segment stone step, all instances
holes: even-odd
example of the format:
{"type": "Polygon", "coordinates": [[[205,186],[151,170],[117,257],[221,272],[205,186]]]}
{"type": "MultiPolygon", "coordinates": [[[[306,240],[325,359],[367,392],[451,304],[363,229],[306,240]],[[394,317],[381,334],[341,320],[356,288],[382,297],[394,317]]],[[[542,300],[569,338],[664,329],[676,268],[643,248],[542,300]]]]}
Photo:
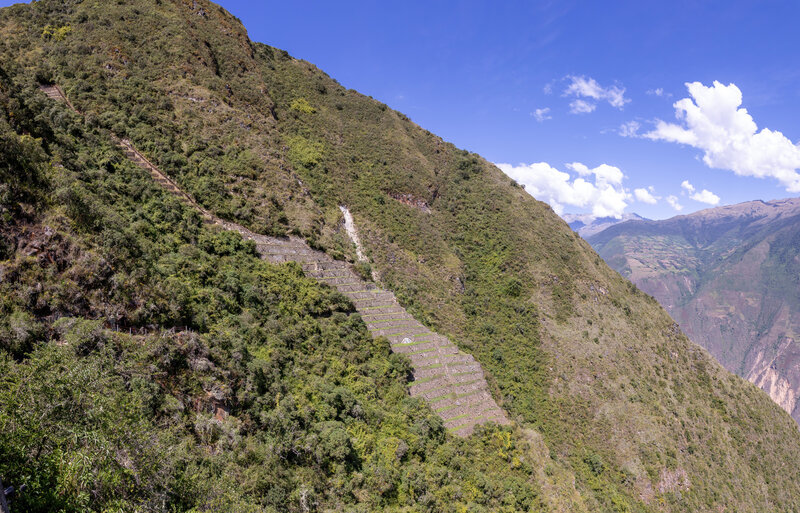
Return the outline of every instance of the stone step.
{"type": "Polygon", "coordinates": [[[414,397],[426,399],[439,397],[449,395],[463,394],[475,389],[485,389],[486,385],[485,381],[481,376],[463,377],[458,375],[459,380],[453,379],[447,379],[421,382],[417,387],[418,391],[413,388],[409,388],[410,394],[414,397]]]}
{"type": "Polygon", "coordinates": [[[310,275],[317,279],[326,280],[342,278],[361,280],[348,268],[333,268],[335,269],[330,269],[315,271],[305,271],[310,275]]]}
{"type": "Polygon", "coordinates": [[[306,254],[314,254],[320,256],[320,261],[329,259],[323,252],[315,250],[303,245],[296,245],[291,243],[287,243],[262,240],[260,236],[246,232],[244,235],[254,239],[260,247],[266,251],[274,253],[295,254],[293,253],[306,254]]]}
{"type": "Polygon", "coordinates": [[[422,353],[409,356],[414,366],[423,366],[435,364],[449,364],[470,363],[475,362],[474,356],[464,353],[442,353],[434,352],[432,353],[422,353]]]}
{"type": "Polygon", "coordinates": [[[304,255],[266,255],[259,252],[262,256],[264,258],[270,261],[281,262],[290,262],[303,263],[313,261],[313,257],[311,257],[304,255]]]}
{"type": "Polygon", "coordinates": [[[413,355],[436,350],[442,350],[444,351],[451,350],[451,354],[457,353],[457,348],[454,346],[451,347],[443,344],[439,341],[433,340],[424,340],[411,343],[407,343],[393,344],[391,347],[393,352],[401,354],[405,354],[410,357],[413,355]]]}
{"type": "Polygon", "coordinates": [[[408,338],[412,341],[423,338],[430,339],[430,335],[434,334],[427,328],[418,323],[402,326],[370,327],[370,331],[380,336],[385,336],[391,340],[399,338],[398,342],[402,342],[404,338],[408,338]]]}
{"type": "Polygon", "coordinates": [[[411,315],[406,312],[403,308],[398,305],[396,307],[397,311],[385,310],[378,310],[374,309],[368,310],[360,310],[359,312],[365,322],[382,321],[404,318],[414,319],[411,315]]]}
{"type": "Polygon", "coordinates": [[[348,294],[357,292],[362,291],[377,291],[386,292],[378,288],[378,286],[373,283],[366,282],[360,281],[351,281],[348,283],[336,283],[335,286],[340,292],[348,294]]]}
{"type": "Polygon", "coordinates": [[[397,303],[392,303],[376,306],[363,306],[359,308],[359,312],[363,317],[366,316],[389,315],[406,314],[406,311],[397,303]]]}
{"type": "MultiPolygon", "coordinates": [[[[414,366],[418,366],[432,365],[435,363],[447,363],[448,359],[456,358],[455,363],[462,363],[457,357],[459,355],[458,348],[454,346],[449,346],[435,345],[435,341],[433,345],[429,345],[426,349],[421,349],[418,351],[410,351],[403,353],[395,352],[406,355],[414,366]]],[[[420,346],[411,346],[415,348],[420,346]]]]}
{"type": "Polygon", "coordinates": [[[364,282],[355,276],[351,275],[346,275],[344,276],[331,276],[327,277],[313,276],[316,280],[329,285],[338,287],[345,286],[353,286],[361,284],[364,288],[375,287],[377,286],[372,283],[364,282]]]}
{"type": "Polygon", "coordinates": [[[420,368],[415,367],[412,373],[415,380],[422,380],[430,378],[440,377],[444,377],[448,376],[446,367],[439,365],[430,367],[420,368]]]}
{"type": "Polygon", "coordinates": [[[386,330],[393,330],[396,332],[406,328],[410,328],[423,327],[420,323],[414,319],[391,319],[388,321],[364,321],[371,332],[382,335],[384,333],[377,333],[386,330]]]}
{"type": "Polygon", "coordinates": [[[381,309],[402,308],[394,299],[389,300],[384,298],[380,299],[368,298],[370,299],[353,299],[354,304],[358,310],[365,308],[381,309]]]}
{"type": "Polygon", "coordinates": [[[431,406],[438,414],[442,414],[447,411],[465,406],[480,404],[492,400],[491,396],[488,391],[483,388],[477,388],[473,390],[462,394],[452,394],[438,399],[434,401],[430,401],[431,406]]]}
{"type": "Polygon", "coordinates": [[[331,269],[346,269],[348,265],[344,262],[338,261],[332,261],[324,262],[320,262],[306,263],[302,266],[304,271],[330,270],[331,269]]]}
{"type": "Polygon", "coordinates": [[[257,243],[257,248],[261,253],[276,255],[311,255],[320,257],[319,252],[306,248],[286,247],[282,247],[257,243]]]}
{"type": "Polygon", "coordinates": [[[455,375],[471,373],[481,373],[482,369],[478,363],[463,363],[459,365],[436,364],[429,366],[419,367],[415,367],[412,373],[416,381],[438,374],[455,375]]]}
{"type": "Polygon", "coordinates": [[[383,289],[378,288],[371,290],[362,288],[358,290],[343,292],[347,296],[354,300],[381,299],[389,301],[394,301],[395,299],[394,294],[383,289]]]}
{"type": "Polygon", "coordinates": [[[486,389],[485,383],[481,379],[476,379],[471,382],[467,382],[459,384],[454,384],[443,389],[433,389],[418,395],[427,401],[431,402],[432,406],[437,402],[445,398],[451,397],[454,398],[478,391],[485,391],[486,389]]]}
{"type": "MultiPolygon", "coordinates": [[[[256,233],[238,225],[234,225],[233,229],[243,230],[250,234],[258,239],[259,243],[276,247],[285,247],[303,249],[317,251],[312,248],[301,239],[293,236],[285,237],[270,236],[256,233]]],[[[325,255],[325,252],[319,251],[320,254],[325,255]]]]}
{"type": "Polygon", "coordinates": [[[278,264],[283,263],[292,262],[296,262],[297,260],[287,255],[271,255],[269,256],[264,256],[265,260],[269,261],[269,262],[278,264]]]}
{"type": "Polygon", "coordinates": [[[427,332],[422,332],[415,335],[407,335],[403,334],[397,335],[384,335],[389,341],[392,346],[404,344],[407,337],[412,343],[418,343],[432,341],[437,341],[438,344],[443,347],[457,347],[448,340],[439,340],[437,334],[428,330],[427,332]]]}
{"type": "MultiPolygon", "coordinates": [[[[340,285],[329,283],[322,281],[319,282],[334,288],[346,296],[349,291],[345,289],[346,290],[342,290],[342,285],[340,285]]],[[[376,287],[377,289],[377,285],[369,284],[368,286],[376,287]]],[[[362,288],[366,285],[362,284],[358,286],[362,288]]]]}
{"type": "Polygon", "coordinates": [[[400,336],[388,337],[393,348],[398,347],[396,348],[415,346],[423,343],[432,342],[436,343],[438,347],[457,348],[447,337],[445,337],[430,331],[429,334],[417,336],[400,336]]]}
{"type": "Polygon", "coordinates": [[[379,316],[361,314],[362,318],[369,326],[373,326],[379,328],[397,324],[398,325],[404,323],[411,322],[419,324],[418,321],[408,314],[394,314],[391,313],[387,314],[382,314],[379,316]]]}
{"type": "Polygon", "coordinates": [[[471,383],[477,381],[482,381],[483,373],[466,373],[462,374],[446,375],[437,379],[423,380],[416,380],[411,382],[408,386],[410,394],[414,397],[421,396],[426,393],[433,390],[437,391],[441,393],[445,393],[463,383],[471,383]]]}

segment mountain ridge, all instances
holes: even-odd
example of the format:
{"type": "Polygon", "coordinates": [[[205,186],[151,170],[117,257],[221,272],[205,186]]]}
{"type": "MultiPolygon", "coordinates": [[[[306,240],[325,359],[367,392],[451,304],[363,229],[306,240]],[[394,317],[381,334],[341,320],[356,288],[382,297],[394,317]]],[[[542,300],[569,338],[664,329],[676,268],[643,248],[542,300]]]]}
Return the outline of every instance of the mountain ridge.
{"type": "Polygon", "coordinates": [[[590,238],[590,242],[614,266],[645,291],[654,295],[678,321],[693,340],[708,348],[728,368],[761,387],[785,410],[799,421],[798,404],[798,361],[794,347],[798,323],[796,294],[785,283],[793,283],[792,257],[797,258],[797,249],[792,247],[800,214],[800,197],[769,201],[759,200],[705,210],[667,220],[614,226],[590,238]],[[774,253],[782,255],[776,263],[774,253]],[[780,284],[782,275],[789,280],[780,284]]]}

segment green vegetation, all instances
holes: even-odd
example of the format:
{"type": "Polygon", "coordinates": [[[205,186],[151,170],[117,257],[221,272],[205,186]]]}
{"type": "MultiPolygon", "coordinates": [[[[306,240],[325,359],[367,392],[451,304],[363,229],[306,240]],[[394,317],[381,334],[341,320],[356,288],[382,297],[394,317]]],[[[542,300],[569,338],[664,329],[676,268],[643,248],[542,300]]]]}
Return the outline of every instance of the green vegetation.
{"type": "Polygon", "coordinates": [[[308,101],[303,98],[298,98],[290,103],[290,108],[295,111],[308,114],[312,114],[316,112],[316,109],[309,104],[308,101]]]}
{"type": "Polygon", "coordinates": [[[2,10],[0,49],[4,117],[1,272],[0,475],[11,482],[29,482],[31,489],[15,506],[22,510],[325,511],[791,511],[800,509],[800,483],[784,470],[800,459],[800,436],[790,419],[750,386],[727,373],[672,328],[672,320],[647,296],[630,288],[552,213],[479,156],[454,148],[382,104],[344,88],[311,65],[265,45],[251,43],[237,20],[208,1],[128,0],[121,2],[43,0],[2,10]],[[272,266],[258,260],[253,247],[233,234],[212,230],[128,161],[111,145],[111,133],[127,138],[208,209],[261,233],[302,235],[313,245],[354,260],[353,247],[341,226],[340,204],[351,208],[372,263],[360,272],[374,272],[419,319],[452,339],[482,362],[497,398],[519,424],[513,428],[485,428],[466,441],[451,437],[431,409],[407,395],[408,360],[391,354],[384,340],[372,340],[348,301],[304,276],[297,265],[272,266]],[[35,85],[58,82],[84,118],[43,97],[35,85]],[[691,486],[675,488],[662,476],[685,471],[691,486]],[[73,27],[66,38],[40,37],[47,27],[73,27]]]}
{"type": "Polygon", "coordinates": [[[345,297],[304,277],[297,265],[272,266],[257,258],[253,246],[234,233],[203,227],[198,216],[156,186],[145,172],[126,161],[112,145],[108,134],[91,128],[60,105],[44,100],[38,92],[7,81],[0,85],[0,129],[4,249],[0,337],[0,473],[7,481],[27,484],[29,489],[14,502],[15,511],[121,511],[148,510],[271,511],[358,507],[358,511],[399,508],[416,503],[436,511],[460,505],[471,511],[538,510],[541,502],[523,444],[506,429],[486,428],[467,442],[447,436],[438,416],[405,392],[409,361],[390,353],[386,340],[373,340],[345,297]],[[41,112],[18,123],[10,117],[10,111],[41,112]]]}

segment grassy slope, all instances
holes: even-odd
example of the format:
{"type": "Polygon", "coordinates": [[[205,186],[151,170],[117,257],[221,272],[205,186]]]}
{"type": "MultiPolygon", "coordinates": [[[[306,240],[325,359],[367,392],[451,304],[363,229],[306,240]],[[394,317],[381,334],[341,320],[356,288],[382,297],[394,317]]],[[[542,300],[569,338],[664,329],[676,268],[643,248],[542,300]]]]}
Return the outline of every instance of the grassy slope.
{"type": "Polygon", "coordinates": [[[514,436],[544,442],[548,456],[541,488],[546,501],[555,505],[570,487],[557,485],[574,476],[585,507],[592,510],[790,510],[798,508],[800,482],[787,470],[800,455],[800,437],[790,419],[756,389],[722,370],[708,355],[674,331],[670,318],[651,300],[612,272],[546,205],[534,200],[481,157],[456,149],[380,103],[345,89],[308,63],[292,59],[282,51],[249,42],[237,21],[208,3],[136,0],[110,6],[105,2],[41,2],[4,13],[5,59],[13,59],[40,79],[59,81],[78,108],[86,112],[89,126],[109,129],[130,138],[209,208],[265,232],[295,231],[335,254],[353,254],[339,229],[338,203],[350,206],[377,272],[420,317],[473,353],[490,372],[500,401],[528,429],[514,436]],[[62,39],[40,36],[45,25],[72,28],[62,39]],[[429,205],[430,213],[392,198],[406,194],[429,205]],[[669,476],[687,474],[690,487],[669,486],[669,476]]]}

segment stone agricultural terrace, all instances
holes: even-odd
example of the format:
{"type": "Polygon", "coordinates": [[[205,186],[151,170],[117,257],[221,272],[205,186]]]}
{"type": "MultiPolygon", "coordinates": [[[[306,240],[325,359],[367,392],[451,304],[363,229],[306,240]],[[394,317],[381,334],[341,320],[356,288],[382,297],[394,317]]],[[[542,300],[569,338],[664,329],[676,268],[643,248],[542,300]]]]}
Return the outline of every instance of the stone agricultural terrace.
{"type": "MultiPolygon", "coordinates": [[[[420,323],[399,304],[393,293],[361,278],[347,262],[334,259],[324,252],[313,249],[298,237],[278,238],[257,234],[240,225],[218,218],[201,206],[135,148],[129,140],[117,139],[116,143],[131,161],[148,172],[157,183],[189,205],[196,209],[207,222],[241,234],[245,238],[254,241],[260,256],[273,263],[296,262],[301,264],[305,273],[323,283],[335,288],[352,301],[373,336],[388,339],[394,352],[407,355],[411,360],[414,380],[408,384],[410,396],[423,398],[442,419],[446,428],[457,436],[469,436],[477,425],[488,422],[507,425],[511,423],[491,395],[482,368],[473,356],[460,351],[448,338],[432,331],[420,323]]],[[[41,89],[49,98],[64,102],[75,112],[79,113],[57,85],[42,85],[41,89]]]]}

